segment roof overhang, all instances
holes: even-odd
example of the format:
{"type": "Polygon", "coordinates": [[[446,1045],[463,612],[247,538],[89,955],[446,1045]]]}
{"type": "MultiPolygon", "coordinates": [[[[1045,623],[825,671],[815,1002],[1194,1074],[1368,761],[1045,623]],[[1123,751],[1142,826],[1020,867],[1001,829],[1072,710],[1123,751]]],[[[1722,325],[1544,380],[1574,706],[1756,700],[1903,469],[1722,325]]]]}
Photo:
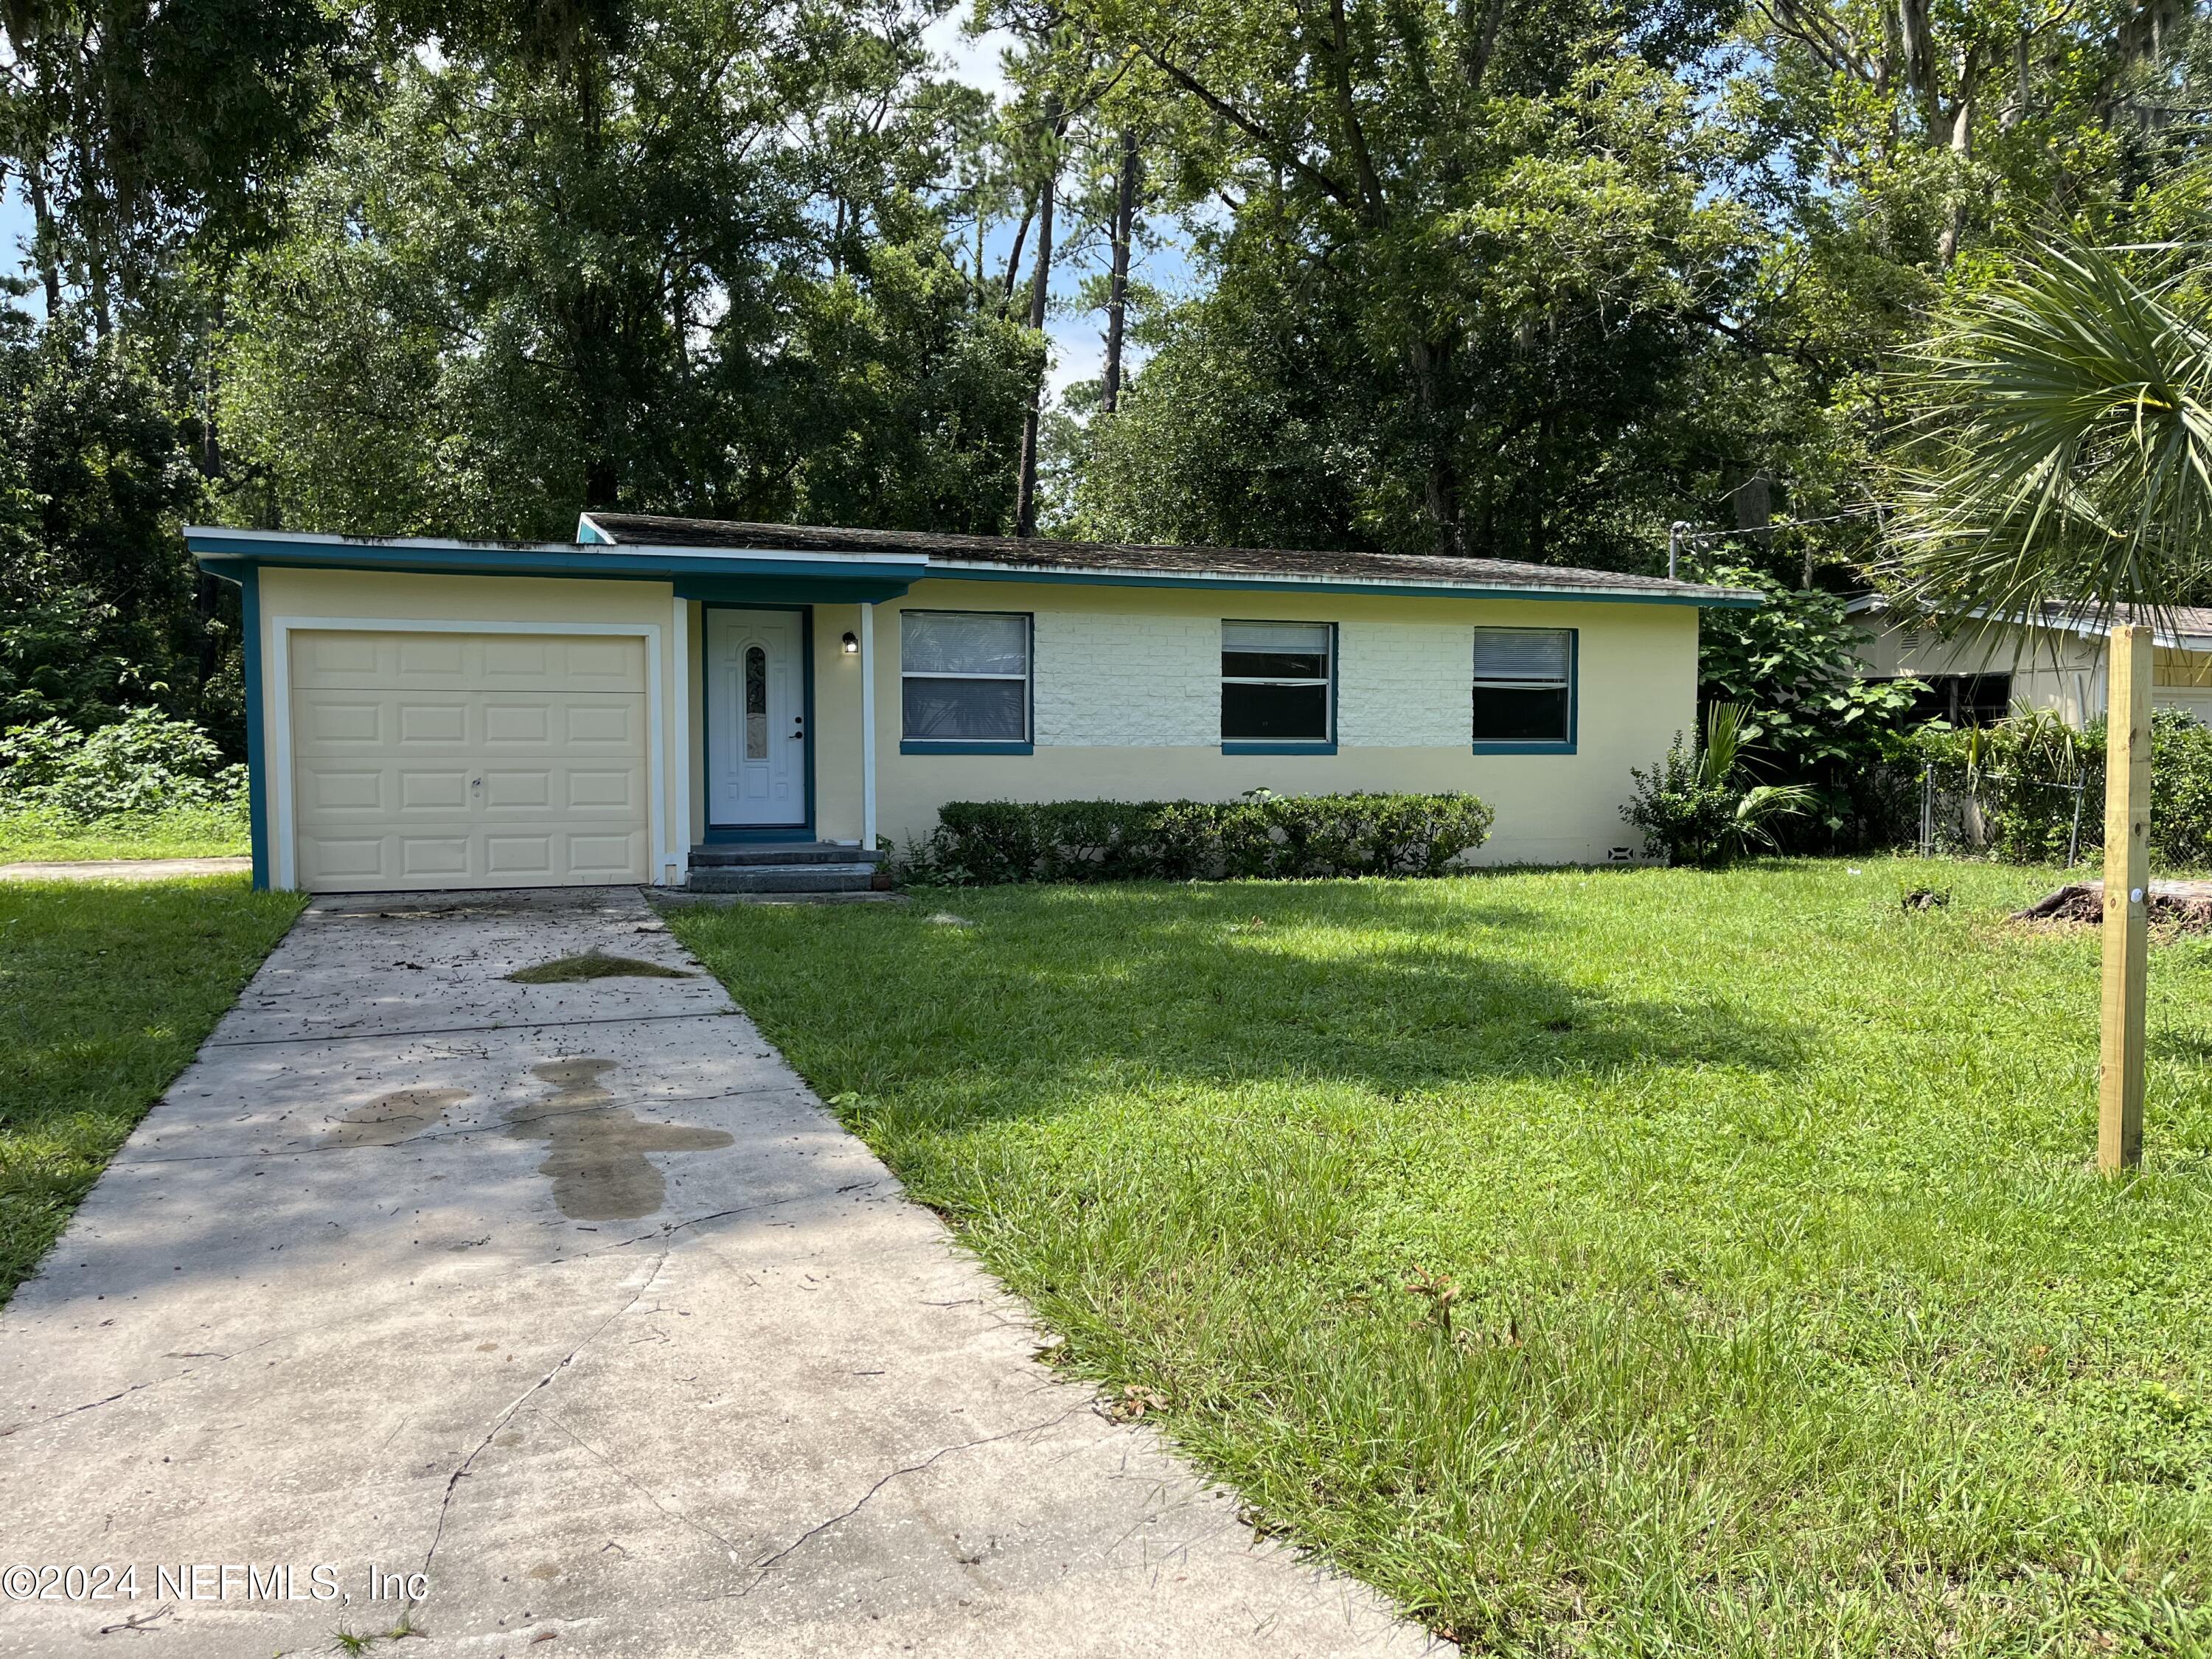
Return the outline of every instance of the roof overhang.
{"type": "Polygon", "coordinates": [[[789,603],[878,602],[900,596],[927,573],[928,561],[920,555],[824,553],[763,550],[477,542],[432,538],[359,538],[323,534],[188,526],[185,532],[187,545],[199,568],[233,580],[246,568],[326,568],[434,574],[544,577],[672,582],[678,597],[720,602],[789,603]]]}
{"type": "Polygon", "coordinates": [[[1755,591],[1679,585],[1665,588],[1589,582],[1512,583],[1225,570],[1153,570],[978,560],[919,552],[807,550],[612,543],[586,519],[576,543],[497,543],[421,537],[370,538],[327,534],[190,526],[184,534],[199,568],[231,580],[246,567],[376,570],[410,574],[667,581],[680,598],[734,604],[875,603],[902,596],[920,579],[1589,604],[1628,604],[1705,608],[1753,608],[1764,602],[1755,591]]]}
{"type": "Polygon", "coordinates": [[[1387,597],[1533,600],[1552,603],[1623,603],[1707,608],[1754,608],[1764,603],[1763,596],[1751,590],[1698,588],[1662,590],[1587,584],[1515,584],[1415,580],[1224,571],[1138,572],[1109,567],[1034,566],[929,556],[927,574],[932,579],[1211,589],[1364,594],[1387,597]]]}
{"type": "MultiPolygon", "coordinates": [[[[2007,627],[2102,641],[2108,635],[2113,622],[2079,611],[2032,618],[2023,613],[1996,611],[1978,607],[1951,620],[1955,623],[1974,623],[1984,629],[2007,627]]],[[[2212,634],[2191,633],[2154,627],[2154,642],[2158,647],[2197,653],[2212,653],[2212,634]]],[[[1915,623],[1912,614],[1899,611],[1885,594],[1868,593],[1856,596],[1845,604],[1847,615],[1865,617],[1894,612],[1899,622],[1910,627],[1915,623]]],[[[1940,620],[1931,612],[1920,613],[1922,623],[1931,626],[1940,620]]]]}

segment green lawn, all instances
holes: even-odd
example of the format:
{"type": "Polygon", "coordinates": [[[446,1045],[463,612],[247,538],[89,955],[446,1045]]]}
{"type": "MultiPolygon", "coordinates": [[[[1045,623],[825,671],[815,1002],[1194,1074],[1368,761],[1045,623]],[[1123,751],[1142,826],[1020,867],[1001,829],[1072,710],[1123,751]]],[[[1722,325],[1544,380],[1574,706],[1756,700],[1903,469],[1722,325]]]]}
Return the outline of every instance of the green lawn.
{"type": "Polygon", "coordinates": [[[241,878],[155,884],[0,882],[0,1304],[35,1265],[114,1151],[191,1055],[303,906],[298,895],[251,892],[241,878]]]}
{"type": "Polygon", "coordinates": [[[84,823],[38,813],[0,814],[0,863],[223,856],[244,856],[249,850],[247,825],[242,815],[234,811],[195,807],[149,817],[111,818],[84,823]]]}
{"type": "Polygon", "coordinates": [[[684,910],[672,923],[855,1127],[1066,1340],[1065,1364],[1147,1404],[1195,1456],[1242,1488],[1261,1522],[1322,1551],[1476,1651],[1534,1654],[1961,1655],[2212,1651],[2212,939],[2161,942],[2152,954],[2148,1173],[2124,1186],[2093,1176],[2097,940],[2002,920],[2059,878],[1990,866],[1802,862],[1737,871],[1510,873],[1438,882],[1003,889],[926,896],[912,906],[684,910]],[[1905,913],[1908,884],[1954,889],[1948,909],[1905,913]]]}

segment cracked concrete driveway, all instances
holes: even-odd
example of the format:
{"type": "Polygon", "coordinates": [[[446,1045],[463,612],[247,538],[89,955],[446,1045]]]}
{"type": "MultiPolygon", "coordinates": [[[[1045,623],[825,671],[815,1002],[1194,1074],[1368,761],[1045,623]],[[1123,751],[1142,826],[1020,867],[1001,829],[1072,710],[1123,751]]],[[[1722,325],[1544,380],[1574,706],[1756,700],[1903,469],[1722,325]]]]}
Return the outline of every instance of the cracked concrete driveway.
{"type": "Polygon", "coordinates": [[[1431,1646],[1370,1592],[1253,1539],[1229,1493],[1205,1486],[1145,1428],[1102,1419],[1086,1390],[1036,1364],[1023,1313],[817,1101],[631,892],[431,901],[328,900],[313,906],[106,1174],[43,1268],[0,1318],[0,1652],[57,1654],[126,1645],[176,1656],[329,1651],[337,1633],[389,1632],[407,1614],[430,1638],[395,1651],[514,1654],[1413,1655],[1431,1646]],[[520,985],[509,971],[590,950],[641,958],[687,975],[520,985]]]}

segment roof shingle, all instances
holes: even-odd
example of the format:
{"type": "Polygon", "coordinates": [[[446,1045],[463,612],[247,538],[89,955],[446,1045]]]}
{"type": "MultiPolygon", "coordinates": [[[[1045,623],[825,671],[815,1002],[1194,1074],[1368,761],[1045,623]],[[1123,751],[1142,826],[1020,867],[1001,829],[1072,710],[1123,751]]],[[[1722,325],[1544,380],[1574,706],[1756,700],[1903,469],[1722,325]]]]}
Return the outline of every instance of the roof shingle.
{"type": "Polygon", "coordinates": [[[1534,589],[1644,593],[1684,600],[1751,598],[1741,590],[1620,573],[1488,559],[1304,550],[1151,545],[768,524],[594,511],[585,519],[617,545],[827,552],[918,554],[945,562],[1072,572],[1267,576],[1534,589]]]}

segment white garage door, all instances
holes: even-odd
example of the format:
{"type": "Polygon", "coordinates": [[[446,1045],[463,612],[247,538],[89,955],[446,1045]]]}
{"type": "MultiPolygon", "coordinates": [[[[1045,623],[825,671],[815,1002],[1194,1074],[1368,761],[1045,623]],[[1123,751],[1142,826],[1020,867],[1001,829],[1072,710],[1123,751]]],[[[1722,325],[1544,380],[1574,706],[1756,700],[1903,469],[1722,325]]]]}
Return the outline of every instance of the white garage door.
{"type": "Polygon", "coordinates": [[[343,891],[607,884],[647,878],[648,778],[645,644],[641,637],[301,630],[289,635],[295,884],[307,890],[343,891]]]}

